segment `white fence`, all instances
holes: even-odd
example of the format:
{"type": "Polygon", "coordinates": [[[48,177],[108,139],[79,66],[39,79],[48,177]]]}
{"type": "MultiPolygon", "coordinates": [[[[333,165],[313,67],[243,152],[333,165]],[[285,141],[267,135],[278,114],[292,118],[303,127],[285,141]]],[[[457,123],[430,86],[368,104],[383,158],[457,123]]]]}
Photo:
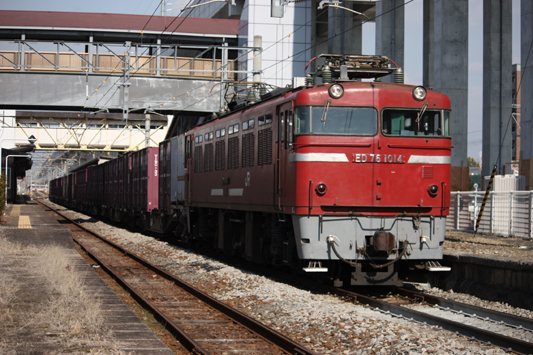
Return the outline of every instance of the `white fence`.
{"type": "MultiPolygon", "coordinates": [[[[526,238],[533,238],[533,215],[532,211],[533,203],[533,191],[511,191],[509,192],[491,192],[487,200],[484,210],[479,228],[477,233],[485,233],[526,238]]],[[[485,192],[451,192],[450,213],[447,219],[446,228],[451,230],[474,231],[478,215],[480,211],[485,192]]]]}

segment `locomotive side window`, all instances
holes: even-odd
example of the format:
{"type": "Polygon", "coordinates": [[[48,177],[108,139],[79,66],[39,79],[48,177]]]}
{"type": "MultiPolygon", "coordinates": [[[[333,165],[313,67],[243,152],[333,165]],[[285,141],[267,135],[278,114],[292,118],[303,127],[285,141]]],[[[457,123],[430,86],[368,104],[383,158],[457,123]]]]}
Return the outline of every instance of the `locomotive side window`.
{"type": "Polygon", "coordinates": [[[255,120],[253,119],[249,119],[251,120],[245,121],[242,123],[242,127],[243,131],[250,129],[253,129],[255,124],[255,120]]]}
{"type": "Polygon", "coordinates": [[[409,136],[449,136],[449,112],[445,115],[448,117],[443,119],[443,111],[439,111],[412,109],[408,110],[394,109],[387,109],[383,111],[383,125],[382,129],[384,135],[409,136]]]}
{"type": "Polygon", "coordinates": [[[272,123],[272,114],[268,114],[263,116],[258,117],[258,125],[261,126],[267,124],[272,123]]]}
{"type": "Polygon", "coordinates": [[[218,138],[220,138],[220,132],[222,131],[218,130],[215,132],[215,137],[218,138]]]}
{"type": "Polygon", "coordinates": [[[377,114],[375,108],[353,107],[337,107],[333,106],[321,107],[315,107],[301,106],[296,108],[294,120],[295,122],[295,134],[339,135],[374,135],[377,130],[377,114]]]}
{"type": "Polygon", "coordinates": [[[292,139],[292,134],[293,120],[292,109],[285,111],[286,119],[286,148],[291,149],[293,140],[292,139]]]}
{"type": "Polygon", "coordinates": [[[450,111],[444,111],[444,135],[446,136],[450,136],[450,111]]]}

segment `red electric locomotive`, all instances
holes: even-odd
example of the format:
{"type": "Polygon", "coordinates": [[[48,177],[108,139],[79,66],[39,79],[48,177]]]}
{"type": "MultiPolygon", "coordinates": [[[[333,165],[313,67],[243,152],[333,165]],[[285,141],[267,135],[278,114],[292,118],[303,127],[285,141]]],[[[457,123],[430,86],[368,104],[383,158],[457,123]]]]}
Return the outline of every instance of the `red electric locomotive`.
{"type": "Polygon", "coordinates": [[[159,233],[173,231],[179,238],[209,245],[256,262],[274,265],[287,265],[332,281],[336,285],[397,285],[401,283],[401,273],[413,270],[443,271],[449,269],[441,266],[446,218],[449,212],[451,149],[450,126],[450,101],[447,96],[418,86],[360,80],[364,78],[377,78],[394,72],[385,56],[326,55],[317,73],[323,82],[315,86],[313,75],[308,76],[305,87],[279,89],[263,96],[261,101],[234,107],[232,111],[162,143],[159,148],[149,148],[50,182],[50,196],[52,200],[159,233]]]}
{"type": "Polygon", "coordinates": [[[451,149],[450,126],[450,101],[447,96],[422,87],[376,81],[359,81],[363,77],[377,77],[394,72],[385,56],[328,55],[317,72],[322,78],[322,84],[314,85],[312,76],[307,77],[307,86],[270,93],[262,101],[243,107],[195,128],[181,136],[185,145],[185,174],[177,178],[184,197],[183,210],[187,217],[180,233],[231,253],[239,254],[248,259],[270,264],[289,264],[309,273],[313,272],[334,281],[335,285],[399,285],[399,271],[412,269],[445,270],[438,262],[442,257],[446,217],[449,213],[451,149]]]}

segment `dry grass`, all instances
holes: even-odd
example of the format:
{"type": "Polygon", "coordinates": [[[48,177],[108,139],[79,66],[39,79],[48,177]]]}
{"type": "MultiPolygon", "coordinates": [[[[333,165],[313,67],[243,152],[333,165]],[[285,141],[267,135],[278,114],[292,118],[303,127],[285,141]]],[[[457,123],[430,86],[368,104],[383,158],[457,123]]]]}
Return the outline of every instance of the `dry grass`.
{"type": "Polygon", "coordinates": [[[41,323],[47,322],[51,329],[55,331],[66,331],[70,334],[75,335],[88,332],[94,333],[99,331],[103,323],[103,319],[99,311],[101,306],[101,302],[85,291],[83,285],[83,281],[80,277],[69,264],[70,260],[66,249],[56,246],[47,247],[35,260],[35,267],[41,267],[40,271],[42,275],[47,282],[49,289],[47,313],[42,314],[43,318],[41,323]]]}
{"type": "Polygon", "coordinates": [[[0,260],[10,266],[1,265],[0,274],[0,355],[27,353],[32,341],[38,344],[44,354],[83,354],[102,355],[106,354],[121,355],[126,353],[118,349],[118,344],[107,331],[102,330],[103,320],[100,301],[84,289],[82,277],[72,267],[69,257],[69,250],[56,246],[45,247],[40,249],[23,247],[0,238],[0,260]],[[25,284],[21,279],[17,280],[20,275],[31,277],[34,282],[40,281],[39,285],[25,284]]]}

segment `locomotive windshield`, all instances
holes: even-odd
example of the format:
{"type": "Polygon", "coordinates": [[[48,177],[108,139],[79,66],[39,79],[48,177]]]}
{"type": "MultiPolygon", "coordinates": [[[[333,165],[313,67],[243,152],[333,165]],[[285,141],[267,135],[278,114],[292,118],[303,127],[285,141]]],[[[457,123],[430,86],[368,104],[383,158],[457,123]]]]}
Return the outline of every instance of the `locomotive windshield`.
{"type": "Polygon", "coordinates": [[[329,105],[317,107],[304,106],[296,107],[295,116],[295,134],[337,135],[375,135],[377,128],[377,113],[374,108],[329,106],[329,105]]]}
{"type": "Polygon", "coordinates": [[[449,128],[450,112],[439,110],[426,110],[422,109],[385,109],[383,112],[383,125],[382,130],[384,135],[403,136],[450,136],[449,128]]]}

